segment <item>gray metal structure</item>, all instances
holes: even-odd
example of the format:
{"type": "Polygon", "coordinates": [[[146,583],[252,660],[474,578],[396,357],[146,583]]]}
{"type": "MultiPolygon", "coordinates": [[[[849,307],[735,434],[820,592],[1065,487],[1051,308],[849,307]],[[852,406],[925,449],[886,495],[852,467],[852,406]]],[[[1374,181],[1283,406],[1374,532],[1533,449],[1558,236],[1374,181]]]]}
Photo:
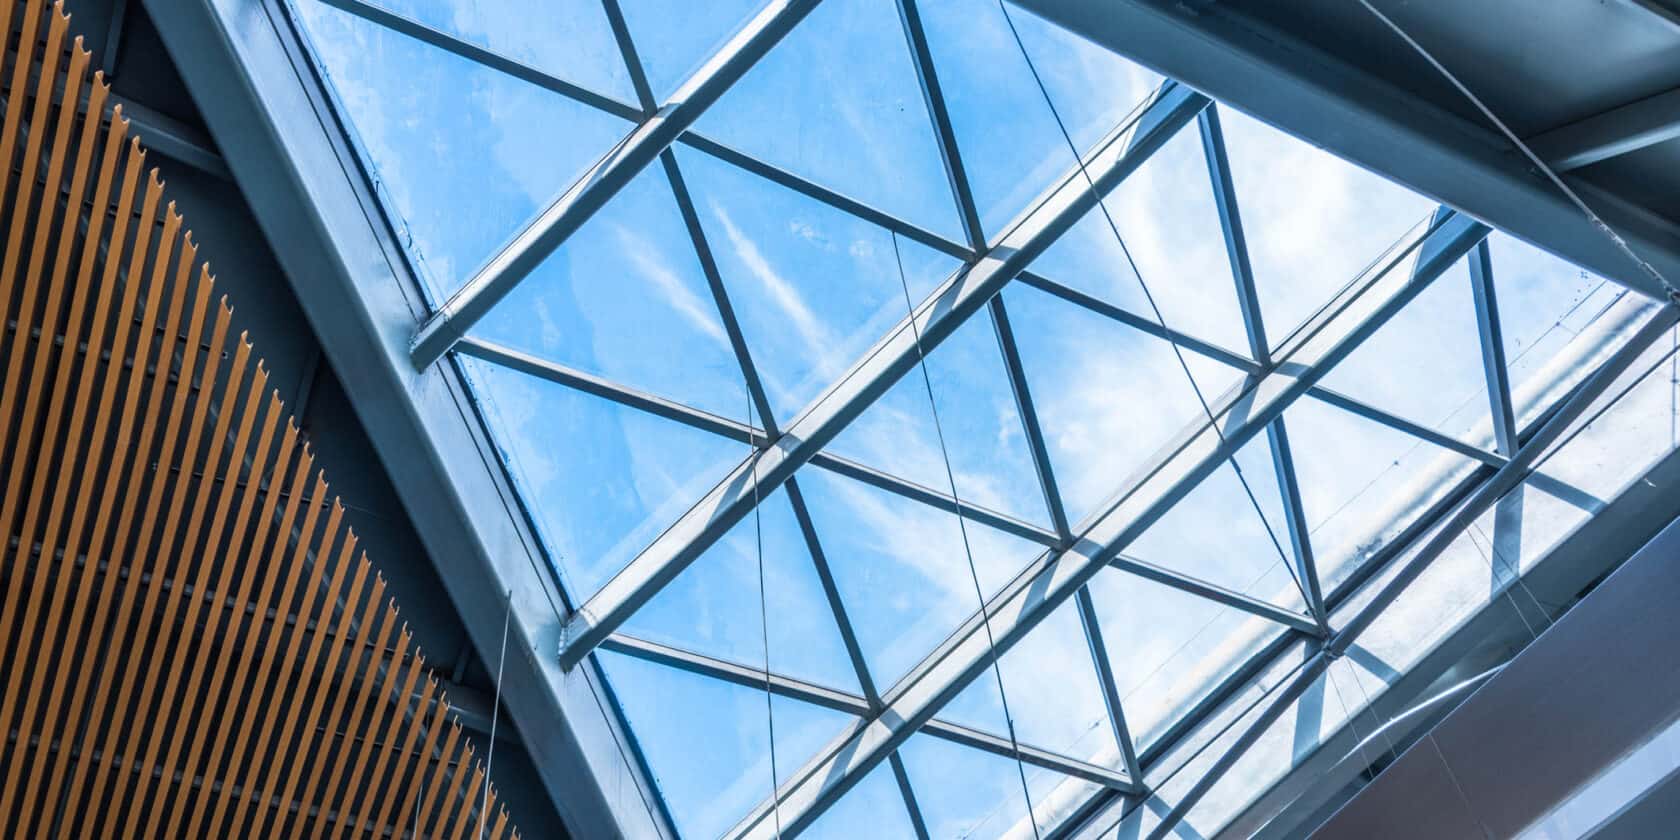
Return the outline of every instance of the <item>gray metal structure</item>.
{"type": "MultiPolygon", "coordinates": [[[[1170,79],[1000,232],[985,233],[915,0],[896,2],[964,235],[957,242],[695,133],[697,119],[820,2],[772,1],[662,105],[655,101],[616,0],[602,0],[639,101],[625,104],[363,0],[324,0],[343,10],[636,124],[634,130],[436,311],[427,308],[416,277],[285,0],[146,1],[195,99],[223,103],[205,119],[270,240],[300,244],[277,252],[384,465],[475,645],[493,651],[510,591],[514,639],[503,699],[522,732],[539,775],[571,831],[582,836],[675,836],[676,829],[592,653],[608,650],[856,715],[860,721],[811,760],[729,833],[736,838],[799,833],[878,765],[889,762],[915,825],[926,835],[915,793],[895,750],[917,731],[1094,783],[1100,790],[1058,834],[1114,806],[1144,802],[1156,763],[1290,645],[1309,640],[1321,648],[1153,830],[1162,837],[1295,699],[1465,526],[1527,477],[1535,463],[1676,320],[1665,306],[1581,384],[1519,428],[1485,238],[1497,226],[1648,295],[1659,294],[1590,224],[1493,141],[1365,76],[1326,74],[1321,63],[1239,31],[1208,4],[1018,0],[1019,5],[1164,72],[1170,79]],[[681,144],[962,261],[962,266],[790,424],[777,425],[671,145],[681,144]],[[467,334],[471,326],[655,159],[673,191],[762,427],[742,424],[467,334]],[[751,446],[753,453],[586,601],[562,591],[476,411],[452,350],[751,446]],[[1015,281],[1247,373],[1084,522],[1068,518],[1000,290],[1015,281]],[[801,470],[823,469],[1042,545],[1044,553],[902,679],[889,686],[873,682],[799,489],[801,470]],[[1442,207],[1284,339],[1267,339],[1215,100],[1229,102],[1442,201],[1442,207]],[[1211,345],[1036,274],[1028,265],[1179,131],[1199,131],[1218,215],[1248,343],[1246,356],[1211,345]],[[621,634],[623,623],[777,488],[785,486],[857,677],[861,697],[621,634]],[[984,316],[994,327],[1052,528],[1046,529],[824,451],[828,443],[963,323],[984,316]],[[1319,579],[1283,410],[1307,397],[1469,457],[1483,466],[1333,592],[1319,579]],[[1134,744],[1086,583],[1110,566],[1273,622],[1283,632],[1144,751],[1134,744]],[[1323,386],[1322,378],[1462,258],[1469,258],[1495,448],[1481,449],[1323,386]],[[1125,554],[1127,546],[1247,442],[1265,437],[1286,513],[1288,561],[1301,586],[1306,615],[1125,554]],[[1077,606],[1122,764],[1119,771],[942,720],[940,710],[1064,603],[1077,606]],[[1383,587],[1351,613],[1337,614],[1371,580],[1383,587]]],[[[1534,138],[1561,169],[1578,169],[1675,136],[1662,98],[1534,138]]],[[[1602,215],[1667,276],[1680,278],[1680,239],[1650,213],[1616,203],[1602,215]]]]}

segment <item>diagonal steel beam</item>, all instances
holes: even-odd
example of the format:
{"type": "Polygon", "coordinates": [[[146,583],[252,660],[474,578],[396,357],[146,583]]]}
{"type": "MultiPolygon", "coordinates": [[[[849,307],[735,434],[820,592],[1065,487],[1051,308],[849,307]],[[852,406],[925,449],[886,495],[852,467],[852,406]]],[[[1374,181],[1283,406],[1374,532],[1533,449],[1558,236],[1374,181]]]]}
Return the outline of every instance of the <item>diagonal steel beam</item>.
{"type": "MultiPolygon", "coordinates": [[[[703,431],[758,447],[769,440],[765,431],[627,387],[475,337],[468,337],[459,343],[460,352],[560,384],[703,431]]],[[[1060,548],[1068,542],[1068,534],[1049,531],[1010,515],[968,502],[961,503],[946,493],[920,485],[829,452],[818,452],[808,461],[811,465],[948,513],[959,513],[972,521],[1048,548],[1060,548]]],[[[1109,562],[1117,569],[1238,609],[1303,632],[1316,633],[1315,627],[1303,617],[1263,600],[1136,558],[1120,555],[1109,562]]],[[[799,498],[790,482],[790,497],[799,498]]],[[[803,501],[795,501],[796,511],[803,501]]]]}
{"type": "Polygon", "coordinates": [[[1069,171],[1011,227],[1010,231],[976,262],[959,270],[813,403],[771,445],[744,462],[645,549],[567,621],[560,652],[561,667],[569,669],[752,509],[755,484],[760,495],[773,491],[810,460],[849,423],[915,365],[922,354],[938,346],[1032,260],[1209,103],[1203,95],[1170,82],[1164,85],[1136,119],[1110,133],[1084,161],[1097,186],[1091,190],[1080,170],[1069,171]]]}
{"type": "Polygon", "coordinates": [[[672,143],[821,1],[817,0],[772,0],[700,67],[672,95],[660,109],[643,122],[485,264],[421,326],[413,341],[412,356],[418,369],[429,367],[523,279],[672,143]]]}
{"type": "MultiPolygon", "coordinates": [[[[1217,107],[1211,107],[1202,114],[1200,125],[1204,151],[1235,285],[1240,310],[1252,357],[1263,366],[1270,363],[1270,350],[1233,182],[1217,107]]],[[[1310,612],[1321,627],[1327,627],[1328,618],[1284,420],[1280,417],[1267,427],[1268,446],[1272,456],[1274,472],[1285,514],[1290,546],[1303,596],[1310,612]]]]}
{"type": "Polygon", "coordinates": [[[976,251],[985,246],[985,235],[950,118],[920,15],[916,0],[898,0],[900,19],[935,135],[952,194],[968,246],[976,251]]]}
{"type": "MultiPolygon", "coordinates": [[[[338,8],[455,55],[509,75],[602,112],[636,123],[648,115],[636,106],[594,92],[532,66],[507,57],[406,16],[372,5],[364,0],[320,0],[338,8]]],[[[781,186],[959,259],[971,260],[976,250],[827,188],[688,129],[676,141],[781,186]]]]}
{"type": "Polygon", "coordinates": [[[1539,460],[1654,342],[1668,333],[1680,319],[1680,308],[1669,304],[1656,311],[1631,338],[1571,392],[1552,415],[1484,484],[1477,488],[1438,530],[1310,660],[1270,698],[1267,704],[1225,751],[1172,807],[1149,835],[1149,840],[1162,840],[1265,732],[1380,616],[1476,519],[1523,482],[1539,460]]]}
{"type": "Polygon", "coordinates": [[[1516,451],[1516,421],[1502,331],[1502,325],[1497,304],[1489,246],[1484,240],[1469,259],[1480,346],[1497,450],[1502,455],[1509,456],[1516,451]]]}
{"type": "Polygon", "coordinates": [[[813,821],[999,657],[1070,598],[1126,546],[1267,425],[1487,234],[1485,225],[1442,208],[1434,222],[1387,255],[1372,270],[1345,289],[1279,349],[1273,369],[1217,399],[1212,421],[1192,423],[1079,532],[1068,549],[1046,554],[1002,590],[886,695],[886,707],[878,714],[851,727],[726,835],[733,838],[766,837],[777,829],[768,818],[774,810],[784,832],[797,833],[813,821]]]}
{"type": "MultiPolygon", "coordinates": [[[[706,677],[761,691],[768,689],[772,694],[856,716],[868,715],[875,711],[866,698],[795,678],[772,673],[768,682],[763,671],[732,662],[631,636],[614,635],[601,645],[603,649],[706,677]]],[[[1020,745],[1020,757],[1027,764],[1095,783],[1107,789],[1125,793],[1137,793],[1140,787],[1129,777],[1111,769],[1056,752],[1028,745],[1020,745]]],[[[947,720],[931,720],[922,729],[925,734],[980,751],[1012,759],[1016,757],[1016,749],[1007,738],[947,720]]]]}

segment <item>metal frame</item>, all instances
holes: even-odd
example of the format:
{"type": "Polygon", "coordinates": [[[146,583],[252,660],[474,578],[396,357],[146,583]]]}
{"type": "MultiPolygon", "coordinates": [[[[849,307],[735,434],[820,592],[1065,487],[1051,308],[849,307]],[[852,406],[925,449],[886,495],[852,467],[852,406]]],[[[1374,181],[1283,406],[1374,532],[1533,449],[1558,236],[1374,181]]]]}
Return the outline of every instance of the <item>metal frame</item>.
{"type": "Polygon", "coordinates": [[[525,743],[541,782],[569,830],[580,836],[676,837],[676,832],[610,701],[610,689],[595,668],[563,673],[550,655],[566,603],[472,404],[466,384],[452,363],[415,374],[407,351],[414,326],[426,315],[421,283],[385,219],[322,81],[280,0],[213,0],[191,3],[145,0],[145,6],[193,98],[200,103],[210,132],[268,240],[288,245],[274,249],[302,307],[347,391],[359,396],[352,403],[478,651],[498,649],[512,593],[502,705],[521,731],[545,733],[525,743]]]}
{"type": "MultiPolygon", "coordinates": [[[[1338,654],[1363,625],[1330,626],[1336,595],[1322,592],[1282,413],[1306,395],[1484,464],[1452,499],[1461,514],[1525,471],[1556,425],[1572,419],[1589,387],[1578,388],[1523,445],[1518,447],[1483,223],[1443,208],[1280,345],[1268,344],[1218,119],[1208,97],[1172,80],[1089,152],[1010,225],[990,237],[983,231],[916,0],[897,0],[900,21],[964,234],[958,243],[691,131],[694,121],[816,6],[817,0],[776,0],[760,12],[662,107],[655,101],[617,0],[602,1],[638,102],[619,102],[361,0],[323,0],[397,31],[637,124],[632,132],[436,311],[416,318],[412,341],[380,337],[379,353],[431,377],[452,375],[451,365],[432,365],[451,349],[752,446],[754,453],[597,593],[567,614],[562,627],[522,617],[539,658],[551,694],[598,675],[584,664],[599,647],[853,713],[862,719],[745,819],[730,836],[768,836],[770,808],[778,809],[781,829],[795,835],[881,761],[889,761],[917,833],[928,833],[912,786],[895,749],[916,730],[1102,785],[1102,796],[1138,796],[1162,745],[1140,752],[1132,742],[1087,580],[1109,566],[1269,620],[1285,628],[1279,640],[1321,639],[1338,654]],[[777,425],[671,144],[682,144],[962,261],[962,267],[885,336],[840,380],[783,429],[777,425]],[[661,163],[740,366],[758,425],[723,418],[467,335],[468,328],[654,158],[661,163]],[[1246,373],[1246,381],[1212,402],[1214,421],[1193,422],[1087,522],[1069,523],[1000,289],[1015,280],[1246,373]],[[797,471],[809,464],[1040,544],[1048,550],[893,687],[874,683],[797,482],[797,471]],[[1197,120],[1247,338],[1247,355],[1196,339],[1030,271],[1030,262],[1193,118],[1197,120]],[[861,689],[861,697],[617,634],[625,620],[780,485],[785,487],[861,689]],[[984,310],[991,320],[1052,526],[1047,529],[822,451],[827,443],[962,324],[984,310]],[[1320,386],[1318,380],[1457,260],[1470,253],[1485,371],[1495,416],[1497,453],[1457,440],[1320,386]],[[1289,532],[1289,557],[1309,607],[1305,616],[1124,554],[1122,550],[1201,480],[1265,431],[1289,532]],[[1124,773],[939,721],[937,710],[1069,598],[1077,605],[1124,773]],[[978,631],[990,621],[995,647],[978,631]]],[[[1603,251],[1577,237],[1544,243],[1589,265],[1609,265],[1603,251]]],[[[1178,14],[1138,0],[1121,15],[1171,29],[1178,14]]],[[[1223,687],[1202,701],[1161,740],[1175,740],[1228,696],[1223,687]]],[[[1533,214],[1508,223],[1530,238],[1556,215],[1544,201],[1533,214]]],[[[1281,650],[1271,644],[1227,682],[1233,687],[1281,650]]],[[[1480,176],[1524,200],[1535,198],[1497,171],[1480,176]]],[[[529,579],[490,556],[491,581],[529,579]]],[[[640,766],[632,732],[616,742],[640,766]]],[[[1338,151],[1363,162],[1373,152],[1358,145],[1338,151]]],[[[247,154],[229,160],[236,176],[250,167],[247,154]]],[[[483,615],[467,622],[482,645],[483,615]]],[[[1059,7],[1059,0],[1024,0],[1028,7],[1059,7]]],[[[540,553],[519,521],[526,552],[540,553]]],[[[476,450],[494,461],[494,449],[480,439],[476,450]]],[[[510,510],[504,476],[495,483],[510,510]]],[[[411,384],[402,398],[425,399],[411,384]]],[[[229,9],[242,0],[212,0],[229,9]]]]}

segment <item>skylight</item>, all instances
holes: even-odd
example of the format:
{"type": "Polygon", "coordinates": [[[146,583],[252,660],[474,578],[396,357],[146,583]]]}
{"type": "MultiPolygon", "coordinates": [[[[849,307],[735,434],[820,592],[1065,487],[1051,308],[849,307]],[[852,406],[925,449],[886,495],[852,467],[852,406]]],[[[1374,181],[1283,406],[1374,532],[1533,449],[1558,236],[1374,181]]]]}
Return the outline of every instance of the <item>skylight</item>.
{"type": "MultiPolygon", "coordinates": [[[[1147,788],[1170,809],[1245,682],[1349,615],[1356,585],[1384,571],[1405,536],[1505,460],[1596,363],[1628,339],[1650,306],[1633,294],[1475,222],[996,0],[824,0],[482,316],[465,320],[445,362],[461,366],[571,605],[612,602],[726,490],[750,500],[663,585],[634,587],[631,610],[594,649],[677,831],[690,839],[764,832],[773,792],[927,682],[947,641],[973,637],[981,599],[997,602],[1116,516],[1120,491],[1141,487],[1200,423],[1242,432],[1228,397],[1280,373],[1279,359],[1318,359],[1324,339],[1370,315],[1380,292],[1410,301],[1270,420],[1128,539],[1114,559],[1001,646],[885,758],[796,818],[807,836],[991,837],[1043,833],[1103,802],[1147,788]],[[1023,240],[1035,253],[952,325],[939,314],[986,261],[1009,260],[1023,240]],[[819,421],[839,428],[785,478],[760,486],[757,460],[819,421]],[[1063,224],[1042,217],[1106,172],[1115,184],[1063,224]],[[873,387],[876,365],[905,345],[913,362],[873,387]],[[861,391],[857,410],[827,414],[861,391]]],[[[406,252],[440,312],[520,232],[608,155],[739,31],[789,3],[578,0],[540,5],[508,0],[293,0],[293,7],[406,252]]],[[[1552,532],[1524,542],[1510,569],[1529,563],[1589,513],[1569,500],[1604,499],[1675,444],[1671,404],[1660,444],[1598,472],[1571,461],[1594,437],[1573,438],[1528,485],[1552,532]]],[[[1334,665],[1323,731],[1345,724],[1436,636],[1395,633],[1377,663],[1334,665]]],[[[1210,835],[1288,768],[1291,753],[1260,750],[1224,777],[1185,824],[1210,835]]],[[[1482,569],[1476,591],[1418,620],[1438,631],[1502,592],[1482,569]]]]}

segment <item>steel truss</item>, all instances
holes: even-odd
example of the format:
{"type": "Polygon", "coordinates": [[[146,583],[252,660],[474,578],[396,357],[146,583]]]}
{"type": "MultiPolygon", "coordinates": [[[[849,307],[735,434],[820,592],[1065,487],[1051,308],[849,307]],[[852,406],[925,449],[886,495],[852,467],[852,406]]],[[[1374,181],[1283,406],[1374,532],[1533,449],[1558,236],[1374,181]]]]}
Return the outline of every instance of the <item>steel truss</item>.
{"type": "MultiPolygon", "coordinates": [[[[1104,795],[1141,796],[1160,745],[1141,756],[1132,741],[1087,582],[1109,566],[1277,623],[1288,640],[1319,639],[1323,648],[1156,829],[1161,836],[1468,521],[1527,475],[1536,458],[1675,317],[1667,308],[1524,437],[1518,436],[1485,236],[1489,227],[1445,208],[1416,228],[1283,341],[1271,344],[1263,321],[1217,109],[1207,97],[1170,79],[1004,229],[989,238],[982,225],[915,0],[898,0],[900,20],[962,227],[963,241],[954,241],[698,134],[690,127],[821,1],[776,0],[762,9],[664,104],[656,103],[617,0],[602,1],[638,101],[622,103],[362,0],[324,0],[339,8],[636,124],[632,132],[418,327],[411,349],[414,363],[423,369],[453,350],[754,447],[751,455],[566,619],[558,656],[569,670],[601,648],[858,715],[861,721],[803,767],[729,833],[732,838],[798,834],[882,761],[890,761],[914,825],[927,836],[914,792],[895,750],[917,731],[1099,784],[1104,795]],[[779,429],[674,153],[677,142],[961,261],[963,265],[785,428],[779,429]],[[626,184],[657,159],[668,181],[742,372],[759,426],[723,418],[466,334],[471,327],[626,184]],[[1247,374],[1242,382],[1210,402],[1211,417],[1190,423],[1086,522],[1069,522],[1001,290],[1015,280],[1247,374]],[[1046,551],[898,683],[884,689],[873,682],[796,479],[806,466],[823,469],[1031,541],[1046,551]],[[1200,340],[1034,273],[1030,263],[1193,120],[1199,132],[1247,340],[1246,354],[1200,340]],[[1308,536],[1284,410],[1308,396],[1483,464],[1463,490],[1431,515],[1449,521],[1360,614],[1334,627],[1308,536]],[[858,680],[861,697],[623,635],[623,623],[779,487],[785,486],[858,680]],[[984,314],[992,323],[1050,521],[1049,529],[825,452],[823,447],[967,320],[984,314]],[[1496,451],[1465,443],[1327,388],[1319,380],[1450,267],[1468,254],[1496,451]],[[1271,456],[1288,532],[1287,561],[1301,584],[1307,615],[1126,555],[1123,550],[1202,480],[1263,432],[1271,456]],[[938,710],[1069,599],[1077,605],[1124,773],[938,720],[938,710]]],[[[1216,691],[1162,740],[1181,738],[1219,699],[1216,691]]],[[[1238,673],[1251,673],[1279,649],[1273,644],[1238,673]]]]}

